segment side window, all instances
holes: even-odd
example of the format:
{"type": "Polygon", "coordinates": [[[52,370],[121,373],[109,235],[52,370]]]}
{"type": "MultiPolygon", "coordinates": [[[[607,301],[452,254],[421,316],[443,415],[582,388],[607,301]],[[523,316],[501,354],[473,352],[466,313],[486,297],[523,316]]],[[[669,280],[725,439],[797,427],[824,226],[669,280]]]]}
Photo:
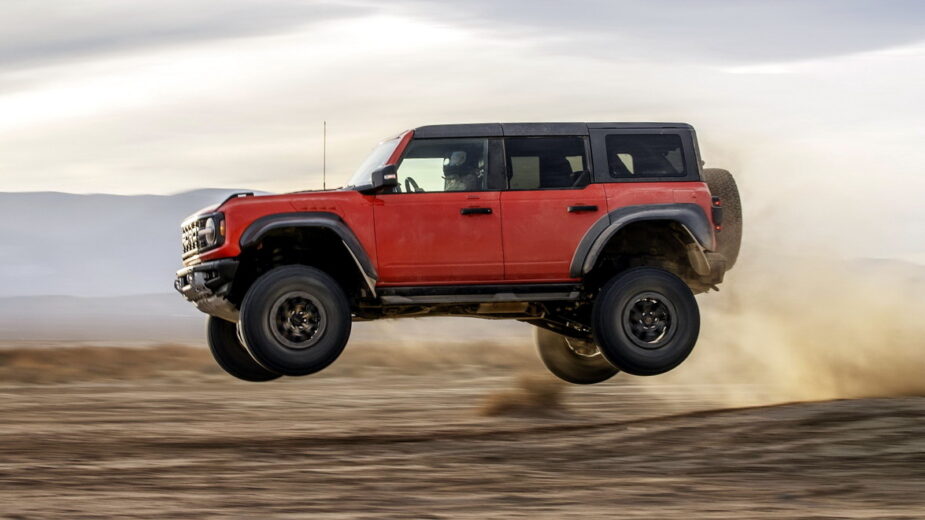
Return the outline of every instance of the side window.
{"type": "Polygon", "coordinates": [[[582,187],[590,183],[590,173],[586,151],[586,139],[582,137],[567,137],[539,137],[509,138],[505,140],[507,155],[507,167],[510,189],[517,190],[582,187]]]}
{"type": "Polygon", "coordinates": [[[468,138],[464,139],[415,139],[410,143],[398,167],[399,186],[395,188],[395,193],[434,192],[479,191],[490,189],[487,170],[488,158],[488,139],[480,138],[468,138]]]}
{"type": "Polygon", "coordinates": [[[686,175],[685,163],[683,153],[681,136],[671,134],[612,134],[605,137],[605,144],[607,153],[609,173],[614,178],[682,177],[686,175]]]}

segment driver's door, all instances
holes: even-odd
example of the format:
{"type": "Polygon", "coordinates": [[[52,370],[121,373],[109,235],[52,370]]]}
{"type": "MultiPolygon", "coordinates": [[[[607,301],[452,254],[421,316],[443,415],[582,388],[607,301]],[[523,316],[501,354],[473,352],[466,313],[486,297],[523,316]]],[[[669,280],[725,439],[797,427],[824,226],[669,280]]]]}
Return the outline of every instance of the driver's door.
{"type": "Polygon", "coordinates": [[[500,152],[500,142],[496,147],[485,138],[461,138],[457,139],[418,139],[411,142],[398,166],[399,186],[394,192],[377,195],[374,206],[378,267],[381,285],[416,285],[484,282],[490,283],[503,281],[503,258],[501,236],[500,191],[496,190],[497,180],[503,173],[490,166],[489,156],[500,152]]]}

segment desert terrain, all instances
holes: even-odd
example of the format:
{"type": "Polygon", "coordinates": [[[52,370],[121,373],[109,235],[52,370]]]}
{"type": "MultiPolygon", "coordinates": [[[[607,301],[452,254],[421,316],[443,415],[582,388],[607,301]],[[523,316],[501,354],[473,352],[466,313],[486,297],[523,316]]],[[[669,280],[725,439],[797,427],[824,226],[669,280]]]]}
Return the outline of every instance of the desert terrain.
{"type": "MultiPolygon", "coordinates": [[[[726,519],[925,519],[925,176],[925,102],[925,2],[896,1],[472,2],[318,0],[83,1],[21,0],[0,5],[0,520],[183,519],[726,519]],[[288,193],[341,187],[373,144],[408,128],[444,123],[554,121],[680,121],[697,128],[697,153],[680,158],[733,172],[744,204],[743,253],[718,289],[697,296],[702,320],[696,349],[681,366],[656,378],[618,376],[589,388],[558,382],[540,365],[525,323],[441,317],[356,323],[345,355],[321,374],[260,384],[237,382],[217,367],[204,344],[204,316],[172,289],[183,250],[178,227],[188,216],[239,192],[288,193]]],[[[595,131],[589,169],[606,171],[598,138],[595,131]]],[[[623,197],[611,183],[615,202],[643,203],[652,193],[623,197]]],[[[542,226],[536,236],[564,230],[542,226]]]]}
{"type": "MultiPolygon", "coordinates": [[[[909,305],[925,295],[925,273],[920,268],[876,270],[877,263],[841,266],[782,260],[738,267],[727,289],[700,298],[703,326],[696,350],[684,364],[667,374],[646,378],[623,375],[590,388],[561,383],[546,374],[533,350],[530,326],[521,323],[455,318],[410,319],[357,324],[344,356],[319,375],[259,384],[239,382],[219,371],[198,335],[187,341],[151,343],[114,335],[107,341],[75,341],[107,331],[95,314],[80,315],[84,329],[29,328],[10,321],[8,334],[35,329],[32,340],[0,340],[0,519],[181,518],[820,518],[925,518],[925,331],[909,305]]],[[[151,320],[164,337],[202,326],[202,318],[189,308],[190,318],[151,320]]],[[[52,308],[69,317],[65,301],[52,308]]],[[[131,316],[118,318],[132,331],[131,316]]]]}
{"type": "Polygon", "coordinates": [[[352,345],[335,367],[314,377],[261,384],[238,383],[218,371],[204,348],[171,345],[127,348],[61,344],[7,344],[0,352],[0,519],[62,518],[607,518],[922,518],[925,508],[925,398],[912,396],[761,405],[768,390],[749,382],[721,384],[622,377],[591,387],[564,385],[544,374],[527,342],[517,344],[352,345]],[[732,407],[731,394],[744,396],[732,407]]]}

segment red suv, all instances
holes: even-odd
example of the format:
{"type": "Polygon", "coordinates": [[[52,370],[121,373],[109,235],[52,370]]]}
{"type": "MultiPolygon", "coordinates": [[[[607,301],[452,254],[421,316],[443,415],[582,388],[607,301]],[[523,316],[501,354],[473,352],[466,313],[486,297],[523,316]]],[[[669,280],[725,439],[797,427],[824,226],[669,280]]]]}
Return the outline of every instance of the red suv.
{"type": "Polygon", "coordinates": [[[621,370],[636,375],[660,374],[677,366],[690,354],[699,333],[699,311],[693,295],[716,287],[737,259],[741,233],[741,211],[735,182],[726,170],[703,169],[693,127],[681,123],[495,123],[423,126],[379,143],[344,189],[263,196],[238,194],[187,219],[182,225],[184,268],[177,272],[176,289],[208,315],[208,341],[216,361],[231,375],[254,382],[310,374],[329,366],[345,348],[354,320],[442,315],[516,319],[536,326],[538,353],[551,372],[569,382],[586,384],[606,380],[621,370]]]}

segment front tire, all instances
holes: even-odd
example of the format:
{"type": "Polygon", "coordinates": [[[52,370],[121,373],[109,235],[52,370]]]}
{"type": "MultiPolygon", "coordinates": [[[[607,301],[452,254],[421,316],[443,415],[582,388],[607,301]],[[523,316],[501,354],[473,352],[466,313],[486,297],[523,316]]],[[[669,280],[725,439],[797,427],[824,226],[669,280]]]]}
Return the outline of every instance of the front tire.
{"type": "Polygon", "coordinates": [[[210,315],[207,324],[207,339],[211,354],[219,366],[227,373],[241,380],[252,382],[264,382],[278,379],[281,375],[268,370],[256,362],[241,343],[238,338],[235,324],[210,315]]]}
{"type": "Polygon", "coordinates": [[[593,345],[577,344],[579,340],[572,340],[554,332],[538,327],[535,332],[535,340],[539,357],[548,370],[557,377],[567,382],[575,384],[593,384],[602,382],[609,379],[620,371],[609,363],[593,345]],[[575,346],[569,342],[576,342],[575,346]]]}
{"type": "Polygon", "coordinates": [[[268,272],[255,281],[247,293],[241,305],[240,332],[251,355],[262,365],[273,371],[292,376],[308,375],[324,369],[336,360],[344,349],[351,330],[351,310],[346,296],[335,280],[321,270],[304,266],[281,266],[268,272]]]}
{"type": "Polygon", "coordinates": [[[679,277],[665,270],[648,267],[638,267],[623,272],[604,285],[594,304],[592,315],[592,327],[595,340],[605,358],[618,369],[634,375],[655,375],[669,371],[685,360],[692,350],[699,334],[700,322],[699,310],[691,290],[679,277]]]}

